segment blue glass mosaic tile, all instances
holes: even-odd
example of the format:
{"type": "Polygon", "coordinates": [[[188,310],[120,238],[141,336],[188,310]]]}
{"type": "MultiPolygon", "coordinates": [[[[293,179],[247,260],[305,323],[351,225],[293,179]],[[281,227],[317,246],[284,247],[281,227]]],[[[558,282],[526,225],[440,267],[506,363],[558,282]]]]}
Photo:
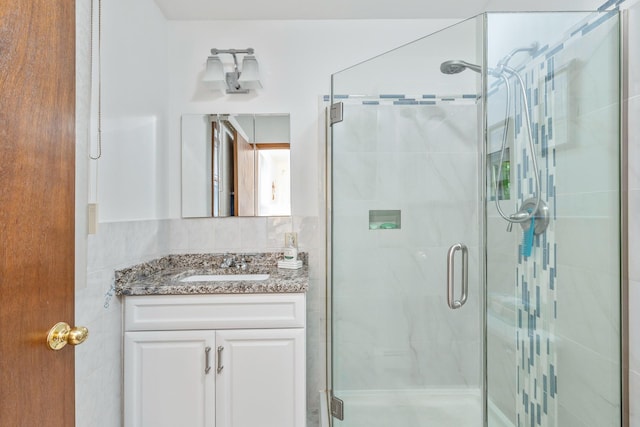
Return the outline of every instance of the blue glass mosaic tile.
{"type": "Polygon", "coordinates": [[[593,30],[613,16],[614,16],[618,13],[616,11],[612,11],[602,16],[598,19],[592,23],[586,26],[582,29],[581,34],[583,36],[593,30]]]}

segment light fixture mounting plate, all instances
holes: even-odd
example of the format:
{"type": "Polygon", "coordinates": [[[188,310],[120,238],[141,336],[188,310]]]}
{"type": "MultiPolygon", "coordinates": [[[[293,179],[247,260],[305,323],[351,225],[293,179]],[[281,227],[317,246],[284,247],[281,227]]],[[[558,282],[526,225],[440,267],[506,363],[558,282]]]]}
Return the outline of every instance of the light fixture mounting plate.
{"type": "Polygon", "coordinates": [[[226,81],[227,87],[226,94],[244,94],[249,93],[249,89],[242,88],[238,80],[241,72],[234,71],[226,73],[226,81]]]}

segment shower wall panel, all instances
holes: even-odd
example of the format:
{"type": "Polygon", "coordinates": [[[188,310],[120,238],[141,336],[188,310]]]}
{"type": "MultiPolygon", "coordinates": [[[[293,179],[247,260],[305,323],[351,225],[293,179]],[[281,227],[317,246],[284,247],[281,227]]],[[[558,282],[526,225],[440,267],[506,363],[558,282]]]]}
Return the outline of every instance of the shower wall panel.
{"type": "MultiPolygon", "coordinates": [[[[504,232],[505,223],[498,218],[492,201],[488,206],[488,332],[489,406],[499,409],[493,420],[502,419],[508,425],[528,427],[539,426],[620,426],[620,327],[619,122],[618,29],[617,15],[613,13],[590,17],[565,33],[564,37],[547,46],[518,71],[524,77],[538,164],[542,198],[549,206],[551,221],[546,232],[536,237],[531,257],[524,257],[521,252],[522,229],[515,225],[513,235],[504,232]],[[516,364],[516,370],[508,368],[509,358],[516,364]]],[[[515,131],[511,164],[512,197],[519,204],[534,193],[533,166],[529,152],[520,94],[514,88],[516,111],[513,120],[515,131]]],[[[491,101],[504,96],[504,89],[496,89],[489,96],[489,116],[498,117],[504,106],[491,101]]]]}
{"type": "Polygon", "coordinates": [[[557,171],[555,180],[557,261],[558,276],[557,305],[558,366],[561,370],[558,388],[561,397],[558,409],[558,425],[620,426],[620,241],[620,132],[619,25],[616,13],[605,15],[569,42],[554,56],[554,69],[566,70],[567,76],[561,80],[568,94],[566,139],[556,141],[555,158],[557,171]]]}
{"type": "Polygon", "coordinates": [[[421,104],[405,100],[384,100],[344,101],[345,122],[334,125],[333,168],[333,306],[334,317],[333,346],[341,350],[334,358],[334,390],[379,390],[457,388],[479,388],[480,382],[481,338],[478,333],[481,285],[478,269],[478,187],[468,183],[477,182],[478,165],[477,104],[474,97],[447,101],[436,99],[421,104]],[[470,254],[470,299],[463,308],[455,311],[448,308],[446,301],[446,254],[449,246],[459,241],[468,245],[470,254]],[[369,229],[369,210],[391,210],[401,211],[400,229],[369,229]]]}

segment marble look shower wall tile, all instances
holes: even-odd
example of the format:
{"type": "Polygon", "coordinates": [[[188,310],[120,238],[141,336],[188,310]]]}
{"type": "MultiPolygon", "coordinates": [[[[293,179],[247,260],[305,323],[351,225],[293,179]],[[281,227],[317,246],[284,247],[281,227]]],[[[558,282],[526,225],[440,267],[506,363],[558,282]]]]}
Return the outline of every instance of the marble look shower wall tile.
{"type": "MultiPolygon", "coordinates": [[[[627,56],[628,64],[628,69],[629,73],[628,78],[628,86],[629,96],[631,97],[640,95],[640,55],[636,54],[640,51],[640,3],[637,2],[628,9],[628,25],[626,26],[628,33],[628,52],[631,53],[627,56]]],[[[629,116],[632,117],[639,117],[637,116],[629,116]]]]}
{"type": "Polygon", "coordinates": [[[340,153],[348,160],[334,168],[334,180],[349,182],[355,176],[355,184],[344,188],[334,188],[333,221],[333,278],[334,330],[334,345],[341,349],[334,362],[336,389],[364,389],[477,386],[479,382],[480,346],[477,333],[480,316],[480,290],[478,273],[477,188],[466,184],[475,180],[477,169],[476,146],[467,142],[467,115],[475,116],[475,107],[445,105],[440,106],[380,106],[378,115],[368,130],[370,140],[376,143],[378,152],[340,153]],[[449,245],[461,240],[470,247],[470,297],[463,310],[451,311],[446,304],[446,255],[449,245]],[[391,209],[401,210],[401,229],[369,229],[369,211],[391,209]],[[434,116],[436,132],[425,135],[419,130],[430,115],[434,116]],[[368,169],[364,173],[352,162],[357,162],[368,169]],[[434,138],[443,140],[438,146],[434,138]],[[462,130],[452,123],[459,122],[462,130]],[[439,184],[447,187],[438,191],[439,184]]]}
{"type": "Polygon", "coordinates": [[[346,301],[337,300],[337,312],[358,311],[358,315],[336,319],[336,345],[343,349],[335,363],[342,374],[337,387],[353,389],[387,389],[448,386],[477,386],[480,355],[480,346],[478,342],[464,336],[456,326],[458,315],[453,315],[441,298],[426,299],[412,295],[402,295],[397,290],[393,292],[372,294],[346,301]],[[378,319],[373,326],[366,320],[372,318],[378,319]],[[443,328],[443,317],[448,326],[443,328]]]}
{"type": "MultiPolygon", "coordinates": [[[[640,281],[631,280],[629,283],[629,323],[630,327],[629,348],[629,360],[630,370],[637,375],[640,375],[640,334],[636,332],[640,323],[640,281]]],[[[632,394],[632,396],[640,396],[640,394],[632,394]]],[[[640,405],[638,405],[638,409],[640,412],[640,405]]],[[[634,399],[639,402],[640,402],[640,399],[634,399]]],[[[640,388],[636,391],[640,392],[640,388]]]]}
{"type": "Polygon", "coordinates": [[[560,263],[558,267],[558,276],[557,303],[562,309],[558,310],[555,330],[559,340],[569,339],[578,343],[604,358],[610,360],[618,360],[620,356],[619,347],[620,338],[619,311],[619,287],[620,279],[618,274],[609,274],[599,271],[570,266],[560,263]]]}
{"type": "MultiPolygon", "coordinates": [[[[571,140],[557,146],[554,152],[555,163],[562,166],[557,168],[554,181],[557,194],[579,194],[599,192],[608,192],[617,187],[618,180],[617,165],[619,150],[617,140],[610,138],[610,135],[617,133],[619,110],[618,105],[610,105],[597,111],[577,117],[572,127],[573,133],[569,136],[571,140]]],[[[557,209],[561,210],[572,205],[569,203],[558,203],[557,209]]]]}
{"type": "Polygon", "coordinates": [[[406,200],[422,200],[433,201],[449,201],[453,200],[466,201],[476,201],[478,196],[478,188],[472,184],[477,182],[478,172],[477,168],[478,158],[476,153],[461,153],[457,154],[443,153],[430,153],[426,163],[417,163],[414,157],[410,164],[413,175],[408,175],[405,182],[408,187],[409,192],[406,200]],[[426,195],[423,185],[428,185],[430,190],[426,195]]]}
{"type": "Polygon", "coordinates": [[[618,45],[619,33],[616,19],[609,19],[597,28],[582,36],[579,41],[572,44],[555,55],[556,66],[554,71],[557,77],[562,71],[561,64],[570,63],[570,67],[575,67],[576,75],[569,69],[569,88],[571,95],[579,99],[581,113],[589,113],[599,109],[603,105],[618,105],[619,97],[619,74],[618,67],[610,65],[619,63],[619,54],[618,45]]]}
{"type": "MultiPolygon", "coordinates": [[[[447,152],[451,153],[468,152],[475,152],[478,144],[476,122],[469,119],[475,117],[474,113],[478,106],[471,101],[468,105],[450,105],[442,104],[425,107],[386,105],[378,107],[379,117],[384,117],[386,123],[378,129],[378,152],[447,152]]],[[[363,109],[372,108],[363,105],[363,109]]]]}
{"type": "Polygon", "coordinates": [[[629,232],[628,236],[629,252],[628,256],[629,274],[629,341],[630,374],[629,378],[630,392],[630,427],[640,427],[640,301],[640,236],[640,224],[638,220],[640,216],[640,124],[636,119],[640,114],[640,56],[636,53],[640,51],[640,2],[635,2],[628,11],[628,53],[628,92],[629,96],[628,105],[628,177],[629,197],[628,224],[629,232]]]}
{"type": "Polygon", "coordinates": [[[515,335],[515,327],[513,323],[513,319],[505,319],[494,315],[489,312],[488,316],[487,345],[487,373],[490,401],[506,416],[516,425],[515,420],[515,413],[517,393],[516,389],[513,385],[517,383],[516,380],[515,370],[513,366],[517,356],[513,342],[513,338],[515,335]]]}
{"type": "Polygon", "coordinates": [[[377,156],[372,153],[345,153],[333,159],[334,174],[345,184],[339,186],[335,186],[333,190],[333,196],[334,200],[370,200],[375,198],[377,169],[377,156]]]}
{"type": "Polygon", "coordinates": [[[620,197],[620,193],[617,189],[615,190],[585,193],[562,193],[558,192],[557,198],[560,200],[555,207],[555,211],[558,218],[570,220],[576,218],[582,219],[587,218],[614,218],[619,216],[620,197]]]}
{"type": "MultiPolygon", "coordinates": [[[[629,191],[629,217],[628,225],[629,231],[628,240],[629,262],[629,278],[633,281],[640,282],[640,252],[640,189],[629,191]]],[[[640,299],[632,300],[632,310],[634,306],[638,310],[640,310],[640,299]]],[[[640,335],[640,331],[638,331],[638,335],[640,335]]]]}
{"type": "Polygon", "coordinates": [[[463,201],[457,202],[450,200],[434,203],[414,203],[409,205],[410,209],[403,211],[402,228],[408,230],[407,242],[411,247],[449,246],[456,242],[463,242],[468,245],[477,245],[479,241],[479,226],[477,201],[463,201]]]}
{"type": "Polygon", "coordinates": [[[634,118],[640,117],[640,95],[636,95],[628,100],[628,113],[629,117],[627,125],[628,125],[628,182],[630,190],[640,190],[640,123],[636,120],[634,118]]]}
{"type": "Polygon", "coordinates": [[[620,385],[619,378],[620,366],[618,361],[613,362],[584,347],[577,343],[564,338],[557,346],[558,358],[558,365],[562,367],[562,375],[559,379],[558,387],[559,405],[559,413],[558,426],[567,426],[578,425],[585,427],[618,426],[620,414],[620,385]],[[580,424],[572,423],[569,419],[565,419],[564,414],[580,420],[580,424]]]}
{"type": "Polygon", "coordinates": [[[459,106],[452,108],[446,105],[435,105],[428,108],[418,109],[406,109],[403,113],[412,119],[409,123],[396,129],[402,138],[410,142],[416,149],[407,151],[421,151],[455,153],[466,152],[475,153],[480,142],[477,134],[478,126],[473,114],[478,107],[475,103],[467,106],[459,106]]]}
{"type": "Polygon", "coordinates": [[[602,272],[613,274],[619,271],[619,257],[620,253],[619,242],[619,222],[617,217],[607,218],[586,218],[558,218],[555,222],[555,228],[558,254],[557,259],[566,265],[583,268],[589,271],[602,272]]]}
{"type": "Polygon", "coordinates": [[[354,105],[344,104],[343,115],[345,119],[341,125],[332,128],[334,145],[332,150],[336,153],[351,152],[372,152],[376,150],[376,142],[378,138],[384,138],[376,132],[371,131],[377,128],[378,116],[377,108],[370,108],[360,105],[354,105]]]}
{"type": "Polygon", "coordinates": [[[636,427],[640,426],[640,399],[636,398],[640,395],[640,371],[632,371],[630,374],[630,392],[629,390],[630,398],[629,400],[630,404],[630,427],[636,427]]]}

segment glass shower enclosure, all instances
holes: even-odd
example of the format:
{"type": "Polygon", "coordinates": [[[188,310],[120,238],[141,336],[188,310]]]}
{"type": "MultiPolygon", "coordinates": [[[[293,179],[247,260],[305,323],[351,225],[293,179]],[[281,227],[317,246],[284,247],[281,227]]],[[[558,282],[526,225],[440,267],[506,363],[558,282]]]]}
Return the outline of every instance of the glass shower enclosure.
{"type": "Polygon", "coordinates": [[[333,75],[331,142],[329,148],[330,206],[330,420],[333,426],[350,427],[403,426],[518,427],[622,426],[623,390],[621,355],[620,136],[619,17],[617,12],[487,13],[467,20],[333,75]]]}

